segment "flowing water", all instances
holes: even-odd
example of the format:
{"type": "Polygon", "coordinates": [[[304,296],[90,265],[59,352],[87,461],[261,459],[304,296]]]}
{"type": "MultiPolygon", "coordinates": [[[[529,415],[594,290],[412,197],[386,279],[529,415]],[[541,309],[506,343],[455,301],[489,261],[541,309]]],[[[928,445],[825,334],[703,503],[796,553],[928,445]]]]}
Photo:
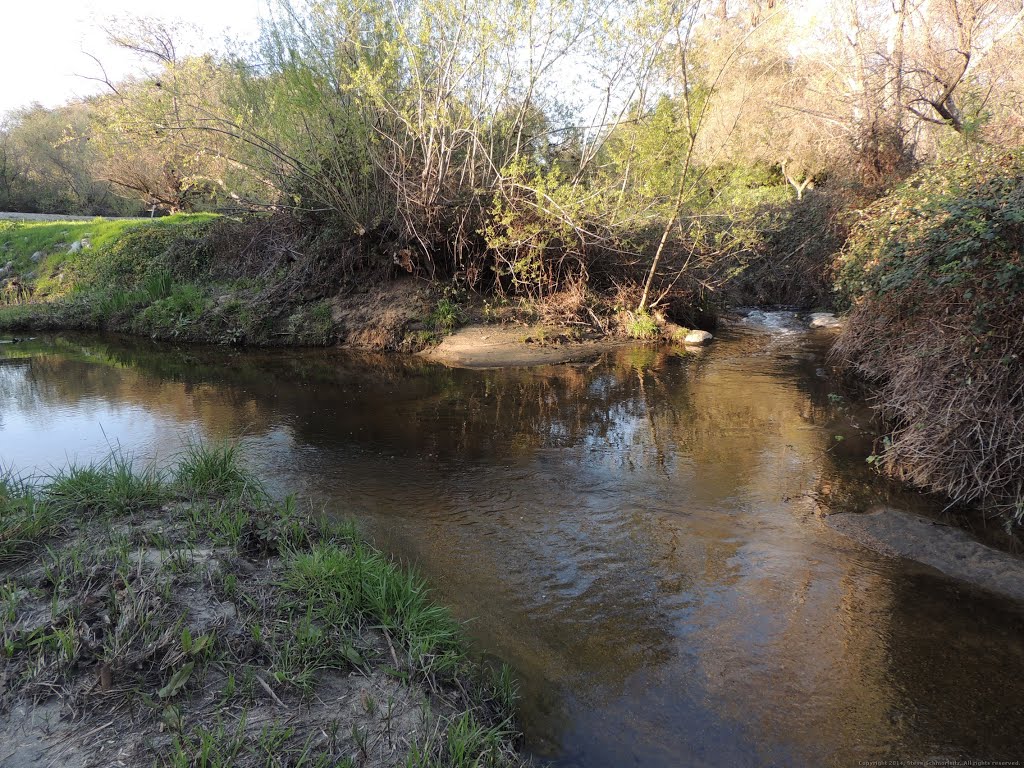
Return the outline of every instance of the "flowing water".
{"type": "Polygon", "coordinates": [[[103,456],[114,445],[167,462],[189,436],[242,439],[251,462],[278,492],[291,490],[357,520],[379,545],[421,569],[486,654],[511,662],[523,680],[522,720],[529,750],[561,766],[842,766],[883,759],[1023,759],[1024,751],[1024,610],[909,563],[884,557],[842,538],[821,521],[829,511],[863,510],[878,502],[929,513],[929,501],[885,484],[863,462],[872,445],[859,412],[831,390],[822,368],[826,338],[796,330],[787,318],[772,317],[760,329],[736,329],[700,355],[631,347],[586,364],[494,371],[451,370],[404,358],[321,351],[295,352],[185,349],[109,339],[64,337],[0,346],[0,462],[29,472],[103,456]]]}

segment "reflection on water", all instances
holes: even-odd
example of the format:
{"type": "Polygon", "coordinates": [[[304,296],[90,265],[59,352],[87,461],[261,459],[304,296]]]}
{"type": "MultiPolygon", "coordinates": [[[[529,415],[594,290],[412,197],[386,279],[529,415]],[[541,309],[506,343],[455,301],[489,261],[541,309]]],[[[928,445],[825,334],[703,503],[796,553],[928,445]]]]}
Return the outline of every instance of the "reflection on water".
{"type": "Polygon", "coordinates": [[[378,543],[422,569],[485,651],[513,663],[524,681],[523,717],[530,749],[565,766],[844,765],[880,758],[1019,758],[1024,724],[1024,623],[1020,609],[846,542],[821,523],[818,504],[855,508],[881,500],[907,507],[927,504],[872,477],[862,461],[870,445],[830,403],[818,339],[794,333],[739,335],[696,357],[644,348],[621,351],[595,363],[528,370],[459,372],[400,358],[308,353],[182,350],[137,343],[66,339],[0,347],[0,462],[28,469],[101,455],[111,442],[167,460],[186,434],[243,438],[252,460],[279,490],[294,489],[342,514],[355,514],[378,543]]]}

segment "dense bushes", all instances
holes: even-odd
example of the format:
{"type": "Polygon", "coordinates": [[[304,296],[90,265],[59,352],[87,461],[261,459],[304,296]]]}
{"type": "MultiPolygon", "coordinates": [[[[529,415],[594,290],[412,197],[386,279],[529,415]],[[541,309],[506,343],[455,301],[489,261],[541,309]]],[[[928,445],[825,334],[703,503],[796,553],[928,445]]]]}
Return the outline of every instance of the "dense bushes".
{"type": "Polygon", "coordinates": [[[722,302],[734,306],[786,305],[808,309],[827,308],[833,305],[833,263],[848,234],[847,218],[851,200],[850,189],[837,185],[831,188],[806,194],[801,201],[784,200],[760,204],[752,211],[732,212],[728,224],[732,237],[743,242],[743,248],[734,248],[732,254],[720,264],[718,283],[722,285],[722,302]]]}
{"type": "Polygon", "coordinates": [[[1024,151],[963,159],[953,163],[928,167],[868,210],[854,230],[838,265],[838,289],[853,304],[850,320],[833,353],[840,365],[878,384],[877,405],[892,431],[879,458],[884,469],[915,483],[1006,514],[1019,522],[1024,518],[1024,322],[1024,151]]]}

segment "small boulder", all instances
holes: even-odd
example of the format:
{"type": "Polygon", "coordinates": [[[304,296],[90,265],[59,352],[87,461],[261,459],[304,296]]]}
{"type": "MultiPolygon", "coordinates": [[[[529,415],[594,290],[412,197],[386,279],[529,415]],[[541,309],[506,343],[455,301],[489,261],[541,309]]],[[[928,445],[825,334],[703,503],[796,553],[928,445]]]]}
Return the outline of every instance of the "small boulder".
{"type": "Polygon", "coordinates": [[[813,329],[822,328],[831,328],[840,326],[841,322],[833,313],[822,312],[812,313],[809,317],[809,327],[813,329]]]}
{"type": "Polygon", "coordinates": [[[41,251],[36,251],[38,252],[33,253],[30,258],[33,263],[38,263],[44,258],[45,254],[41,251]]]}
{"type": "Polygon", "coordinates": [[[684,338],[684,344],[689,345],[703,346],[711,343],[713,339],[713,335],[707,331],[699,330],[690,330],[684,338]]]}
{"type": "Polygon", "coordinates": [[[77,253],[82,250],[82,241],[74,241],[70,246],[68,252],[72,254],[77,253]]]}
{"type": "Polygon", "coordinates": [[[84,237],[79,241],[82,249],[88,249],[92,247],[91,242],[89,238],[84,237]]]}

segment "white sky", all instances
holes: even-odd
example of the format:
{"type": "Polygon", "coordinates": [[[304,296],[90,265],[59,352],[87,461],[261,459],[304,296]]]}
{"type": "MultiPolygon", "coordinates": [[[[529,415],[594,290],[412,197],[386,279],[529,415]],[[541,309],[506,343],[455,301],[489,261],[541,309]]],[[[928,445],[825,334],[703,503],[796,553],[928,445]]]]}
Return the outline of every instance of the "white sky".
{"type": "Polygon", "coordinates": [[[139,68],[138,61],[107,45],[101,26],[112,19],[145,16],[171,21],[182,21],[197,26],[208,43],[201,48],[217,47],[227,34],[241,39],[254,39],[258,32],[259,17],[265,16],[266,0],[175,0],[170,3],[149,3],[136,0],[0,0],[0,38],[0,114],[38,101],[46,106],[54,106],[73,98],[103,91],[102,84],[84,79],[79,75],[99,75],[97,66],[82,50],[90,52],[102,61],[113,80],[139,68]]]}
{"type": "MultiPolygon", "coordinates": [[[[202,38],[193,42],[192,51],[220,49],[226,36],[250,41],[258,35],[260,17],[265,19],[269,0],[174,0],[168,3],[149,3],[138,0],[0,0],[0,118],[8,111],[37,102],[47,106],[55,106],[76,97],[102,92],[105,86],[82,76],[100,76],[98,65],[84,53],[92,53],[103,62],[109,76],[115,81],[142,68],[138,59],[109,45],[101,26],[121,19],[147,16],[167,21],[180,21],[198,28],[202,38]]],[[[794,19],[810,30],[828,16],[835,0],[798,0],[790,6],[796,9],[794,19]]]]}

